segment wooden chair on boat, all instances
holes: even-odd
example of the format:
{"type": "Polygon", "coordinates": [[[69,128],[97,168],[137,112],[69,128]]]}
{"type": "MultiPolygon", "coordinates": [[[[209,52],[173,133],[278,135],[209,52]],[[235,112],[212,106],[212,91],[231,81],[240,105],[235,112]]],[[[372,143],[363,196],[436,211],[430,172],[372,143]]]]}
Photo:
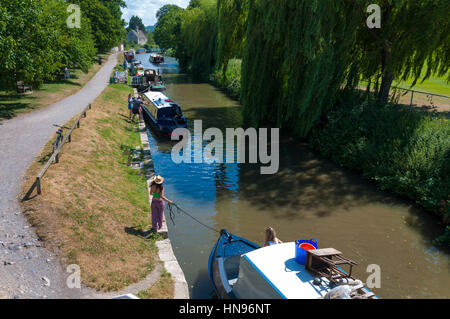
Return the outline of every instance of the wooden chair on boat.
{"type": "MultiPolygon", "coordinates": [[[[353,267],[358,264],[354,261],[342,256],[341,252],[333,248],[326,248],[324,249],[308,250],[307,253],[305,268],[313,274],[320,277],[324,277],[336,284],[340,284],[341,279],[349,279],[356,280],[352,276],[353,267]],[[348,266],[348,272],[344,271],[343,267],[348,266]]],[[[352,287],[353,292],[352,298],[367,299],[375,297],[374,293],[371,292],[364,288],[362,284],[352,287]]]]}
{"type": "Polygon", "coordinates": [[[332,282],[337,283],[339,279],[348,278],[354,279],[352,276],[352,268],[357,265],[357,263],[347,258],[343,257],[341,252],[333,248],[327,248],[323,249],[310,250],[307,252],[307,256],[305,268],[316,275],[326,278],[332,282]],[[346,272],[340,267],[349,266],[348,272],[346,272]]]}

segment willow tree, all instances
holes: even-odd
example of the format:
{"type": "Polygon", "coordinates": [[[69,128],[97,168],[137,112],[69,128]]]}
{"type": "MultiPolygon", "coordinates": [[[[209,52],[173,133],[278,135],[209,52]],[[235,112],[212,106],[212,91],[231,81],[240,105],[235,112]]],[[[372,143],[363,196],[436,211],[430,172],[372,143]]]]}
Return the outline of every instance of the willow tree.
{"type": "MultiPolygon", "coordinates": [[[[425,80],[432,75],[445,76],[450,80],[449,68],[450,64],[450,20],[448,16],[450,9],[450,1],[424,0],[381,0],[377,2],[381,10],[381,28],[368,29],[365,25],[359,27],[358,36],[359,56],[355,57],[355,61],[363,78],[377,83],[381,80],[378,91],[378,99],[383,103],[387,102],[391,85],[394,80],[413,80],[412,86],[419,80],[425,80]]],[[[361,1],[361,12],[368,5],[374,1],[371,0],[361,1]]]]}
{"type": "Polygon", "coordinates": [[[181,31],[184,41],[185,52],[188,63],[188,67],[195,78],[204,79],[208,78],[216,62],[215,54],[216,50],[217,32],[217,0],[196,0],[195,5],[190,8],[186,9],[183,15],[183,19],[181,31]]]}
{"type": "Polygon", "coordinates": [[[218,0],[217,6],[218,26],[217,57],[217,67],[224,73],[227,68],[228,61],[233,58],[241,58],[243,47],[245,43],[245,34],[247,23],[249,0],[218,0]]]}
{"type": "Polygon", "coordinates": [[[326,109],[332,106],[335,96],[346,76],[356,39],[356,29],[360,23],[364,23],[354,2],[343,0],[328,1],[316,0],[285,0],[281,1],[261,0],[250,0],[248,22],[242,68],[242,100],[245,118],[251,125],[258,126],[267,124],[287,128],[300,137],[306,136],[316,121],[326,109]]]}

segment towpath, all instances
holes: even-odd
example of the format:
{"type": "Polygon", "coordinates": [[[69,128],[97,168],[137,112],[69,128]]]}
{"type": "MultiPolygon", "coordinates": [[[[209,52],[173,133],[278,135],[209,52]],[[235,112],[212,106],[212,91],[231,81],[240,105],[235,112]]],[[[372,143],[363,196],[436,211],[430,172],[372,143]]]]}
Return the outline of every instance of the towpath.
{"type": "Polygon", "coordinates": [[[54,124],[63,124],[79,113],[101,93],[108,84],[110,74],[117,62],[117,56],[113,53],[100,71],[79,91],[75,94],[43,109],[14,118],[0,123],[0,298],[70,298],[95,297],[95,293],[88,289],[69,289],[65,283],[69,275],[61,265],[59,260],[48,250],[44,247],[22,213],[18,198],[21,191],[21,186],[26,170],[39,154],[42,148],[55,132],[54,124]]]}

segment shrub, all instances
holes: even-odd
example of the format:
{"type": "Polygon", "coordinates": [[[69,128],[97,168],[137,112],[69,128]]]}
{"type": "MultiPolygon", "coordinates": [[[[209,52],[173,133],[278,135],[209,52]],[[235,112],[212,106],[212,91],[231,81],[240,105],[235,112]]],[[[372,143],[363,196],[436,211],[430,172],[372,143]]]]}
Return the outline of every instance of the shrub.
{"type": "Polygon", "coordinates": [[[210,79],[215,85],[225,90],[232,98],[236,99],[240,99],[241,87],[241,59],[232,59],[228,62],[225,73],[223,70],[216,70],[211,74],[210,79]]]}

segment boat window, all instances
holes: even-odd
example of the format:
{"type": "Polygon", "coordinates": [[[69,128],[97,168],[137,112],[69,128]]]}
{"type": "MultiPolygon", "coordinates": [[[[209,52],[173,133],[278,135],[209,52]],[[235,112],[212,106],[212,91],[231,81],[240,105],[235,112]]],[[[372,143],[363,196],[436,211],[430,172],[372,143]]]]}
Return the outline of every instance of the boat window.
{"type": "Polygon", "coordinates": [[[158,110],[158,118],[173,118],[176,114],[174,110],[174,108],[170,107],[165,107],[158,110]]]}

